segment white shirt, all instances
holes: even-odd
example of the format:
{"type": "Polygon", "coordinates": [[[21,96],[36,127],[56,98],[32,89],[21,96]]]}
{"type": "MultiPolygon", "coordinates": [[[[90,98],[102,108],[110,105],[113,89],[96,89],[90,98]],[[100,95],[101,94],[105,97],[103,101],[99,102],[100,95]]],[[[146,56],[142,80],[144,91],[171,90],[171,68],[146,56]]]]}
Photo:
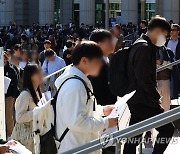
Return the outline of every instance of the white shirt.
{"type": "MultiPolygon", "coordinates": [[[[95,104],[96,111],[93,111],[94,96],[91,97],[87,104],[87,93],[83,83],[79,80],[75,79],[70,79],[62,86],[57,98],[56,113],[56,130],[58,138],[59,138],[68,126],[69,130],[69,131],[66,135],[61,143],[60,149],[57,153],[61,153],[87,143],[98,138],[99,136],[99,131],[101,131],[107,128],[109,124],[108,120],[109,119],[100,117],[103,115],[103,110],[102,106],[95,104]]],[[[71,66],[56,80],[55,84],[57,88],[59,88],[63,81],[68,78],[74,76],[72,75],[76,75],[82,78],[90,89],[93,91],[92,86],[90,81],[78,68],[71,66]]],[[[101,151],[97,151],[93,153],[98,153],[101,151]]]]}

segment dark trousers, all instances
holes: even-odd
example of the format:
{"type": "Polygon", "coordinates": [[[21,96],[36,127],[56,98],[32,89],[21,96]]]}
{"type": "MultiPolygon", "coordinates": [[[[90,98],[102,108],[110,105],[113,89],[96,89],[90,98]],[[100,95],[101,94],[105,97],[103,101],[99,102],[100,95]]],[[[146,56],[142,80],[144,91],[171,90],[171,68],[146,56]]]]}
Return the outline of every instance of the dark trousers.
{"type": "MultiPolygon", "coordinates": [[[[151,108],[146,106],[142,104],[136,104],[132,105],[129,105],[129,107],[131,114],[130,125],[132,125],[159,114],[162,113],[163,113],[163,109],[159,108],[151,108]]],[[[157,137],[157,141],[155,144],[154,149],[152,154],[163,154],[163,153],[166,149],[169,143],[169,142],[173,135],[174,131],[174,127],[172,123],[170,123],[155,129],[159,132],[157,137]],[[163,141],[164,142],[159,142],[159,141],[163,141]],[[165,141],[163,140],[167,140],[167,142],[165,141]]],[[[140,144],[139,140],[140,142],[142,135],[142,134],[130,139],[132,140],[129,141],[135,141],[133,142],[128,142],[125,144],[123,154],[136,154],[136,146],[140,144]]]]}

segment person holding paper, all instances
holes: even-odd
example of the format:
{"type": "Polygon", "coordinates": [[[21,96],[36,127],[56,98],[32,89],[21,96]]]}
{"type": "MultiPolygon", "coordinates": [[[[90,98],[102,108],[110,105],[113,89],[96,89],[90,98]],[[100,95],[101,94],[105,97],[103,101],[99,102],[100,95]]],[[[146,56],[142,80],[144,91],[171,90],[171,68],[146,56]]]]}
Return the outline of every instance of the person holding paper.
{"type": "MultiPolygon", "coordinates": [[[[160,101],[160,96],[157,90],[156,79],[156,56],[157,48],[162,46],[166,43],[166,38],[171,29],[169,23],[165,20],[167,19],[157,16],[150,21],[148,26],[148,30],[146,34],[141,36],[138,40],[144,41],[144,43],[138,44],[139,46],[137,48],[136,43],[131,48],[129,56],[127,71],[129,82],[127,93],[136,90],[136,92],[127,103],[131,113],[130,125],[137,123],[150,118],[159,114],[163,113],[164,111],[160,105],[161,99],[160,101]]],[[[157,139],[155,142],[154,148],[152,154],[163,154],[167,147],[174,132],[173,124],[169,123],[156,129],[158,132],[157,139]],[[161,140],[169,140],[165,142],[157,142],[161,140]]],[[[125,144],[123,154],[136,154],[136,146],[140,145],[142,134],[139,135],[129,139],[134,142],[128,142],[125,144]]]]}
{"type": "MultiPolygon", "coordinates": [[[[110,128],[116,126],[118,122],[118,118],[102,118],[103,115],[108,116],[111,112],[113,108],[106,106],[97,105],[96,100],[94,96],[92,86],[90,81],[87,77],[88,75],[97,76],[100,69],[102,65],[102,58],[103,56],[101,48],[94,42],[90,41],[86,41],[75,47],[75,50],[73,51],[72,58],[73,66],[69,66],[61,76],[56,80],[55,84],[58,90],[60,88],[57,99],[56,112],[56,131],[58,140],[64,133],[64,137],[61,143],[60,148],[58,154],[87,143],[99,137],[99,132],[105,129],[110,128]],[[77,77],[82,80],[76,79],[72,79],[66,80],[72,77],[77,77]]],[[[93,152],[98,153],[99,151],[93,152]]]]}
{"type": "Polygon", "coordinates": [[[33,132],[32,126],[33,122],[33,110],[37,105],[42,95],[40,90],[39,85],[43,83],[43,76],[41,71],[38,65],[34,64],[29,64],[24,68],[23,87],[24,90],[23,90],[17,99],[15,105],[16,118],[16,122],[12,135],[12,139],[18,141],[26,147],[33,153],[34,153],[34,149],[33,132]]]}
{"type": "Polygon", "coordinates": [[[8,56],[6,52],[4,52],[4,76],[10,79],[11,80],[9,86],[5,95],[5,113],[6,121],[7,133],[7,137],[10,137],[14,126],[13,113],[13,109],[14,103],[18,93],[18,81],[17,77],[18,78],[15,70],[11,64],[10,64],[8,60],[8,56]]]}

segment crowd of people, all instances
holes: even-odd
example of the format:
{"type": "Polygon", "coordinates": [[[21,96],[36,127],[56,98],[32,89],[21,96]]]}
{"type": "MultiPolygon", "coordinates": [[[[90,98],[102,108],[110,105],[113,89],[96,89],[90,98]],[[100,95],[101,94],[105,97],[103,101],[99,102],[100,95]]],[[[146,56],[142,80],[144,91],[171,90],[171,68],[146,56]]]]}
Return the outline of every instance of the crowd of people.
{"type": "MultiPolygon", "coordinates": [[[[12,80],[5,96],[5,110],[7,133],[7,138],[16,140],[23,144],[35,154],[34,145],[33,118],[33,112],[42,96],[42,92],[53,90],[50,81],[44,81],[43,78],[67,66],[66,70],[58,77],[54,76],[50,78],[55,85],[57,99],[56,102],[56,138],[62,139],[58,154],[89,142],[99,137],[99,133],[106,129],[116,126],[118,122],[118,118],[111,118],[107,117],[114,108],[113,104],[117,102],[117,96],[111,90],[109,86],[109,64],[114,54],[123,50],[124,44],[124,34],[126,33],[123,29],[134,32],[136,28],[130,23],[126,26],[114,25],[111,30],[100,29],[82,24],[78,28],[71,24],[66,25],[63,30],[60,25],[46,25],[42,27],[37,24],[25,27],[12,24],[8,27],[2,27],[0,34],[0,44],[4,49],[4,75],[12,80]]],[[[180,59],[180,40],[179,36],[180,26],[177,24],[167,22],[163,17],[155,16],[149,23],[144,20],[140,23],[140,27],[138,30],[139,37],[130,48],[127,69],[128,84],[126,94],[136,90],[135,94],[127,103],[131,113],[130,125],[134,124],[164,112],[170,110],[170,104],[172,99],[178,99],[180,91],[180,65],[168,68],[156,74],[156,68],[163,66],[180,59]]],[[[157,138],[171,138],[174,131],[174,126],[170,123],[156,129],[159,133],[157,138]]],[[[124,154],[135,154],[139,139],[142,135],[134,137],[137,143],[126,143],[124,149],[124,154]]],[[[169,142],[161,144],[155,143],[153,154],[163,154],[169,142]]],[[[110,147],[102,150],[104,154],[114,153],[116,148],[110,147]]],[[[9,149],[5,147],[5,152],[9,149]]]]}

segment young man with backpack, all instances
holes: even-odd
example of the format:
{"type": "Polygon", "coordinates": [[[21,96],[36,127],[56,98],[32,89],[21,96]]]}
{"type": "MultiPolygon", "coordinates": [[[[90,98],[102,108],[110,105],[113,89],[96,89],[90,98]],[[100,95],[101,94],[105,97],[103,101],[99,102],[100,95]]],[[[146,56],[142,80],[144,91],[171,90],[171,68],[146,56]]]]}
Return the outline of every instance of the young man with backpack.
{"type": "MultiPolygon", "coordinates": [[[[97,103],[101,105],[115,104],[117,100],[117,96],[113,95],[109,87],[109,69],[108,71],[109,65],[109,60],[108,56],[114,51],[115,47],[115,45],[113,41],[113,37],[111,33],[108,31],[104,29],[95,29],[91,34],[89,39],[92,41],[96,42],[102,50],[103,54],[102,64],[103,64],[101,69],[99,75],[95,77],[90,76],[89,78],[92,84],[94,92],[94,96],[95,95],[97,99],[97,103]]],[[[107,154],[106,153],[110,154],[115,152],[115,148],[116,147],[112,146],[105,149],[103,149],[103,154],[107,154]]]]}
{"type": "MultiPolygon", "coordinates": [[[[128,78],[127,93],[136,90],[136,92],[132,98],[128,101],[128,105],[131,113],[130,125],[132,125],[139,122],[157,115],[164,112],[160,105],[160,96],[156,88],[156,58],[157,46],[160,47],[164,45],[166,41],[166,38],[171,29],[169,23],[163,18],[156,16],[151,20],[149,24],[147,33],[139,38],[130,49],[129,57],[127,67],[127,76],[128,78]]],[[[159,132],[157,139],[164,142],[156,142],[154,146],[153,154],[163,154],[167,147],[169,143],[166,139],[171,139],[174,131],[174,126],[170,123],[155,129],[159,132]],[[166,142],[163,141],[166,140],[166,142]]],[[[135,142],[127,142],[124,147],[124,154],[136,154],[136,146],[140,143],[142,135],[139,135],[131,139],[135,142]]]]}
{"type": "MultiPolygon", "coordinates": [[[[116,118],[102,118],[103,115],[108,116],[111,112],[113,108],[108,106],[104,106],[97,105],[90,80],[86,77],[89,75],[93,76],[97,76],[102,65],[102,57],[103,57],[101,49],[96,43],[89,41],[83,42],[74,49],[72,56],[72,61],[73,65],[66,69],[64,73],[56,80],[55,84],[58,90],[58,93],[56,105],[56,131],[57,137],[61,144],[58,153],[61,153],[84,144],[88,143],[93,140],[99,138],[99,131],[103,131],[105,129],[113,127],[117,125],[118,119],[116,118]]],[[[99,151],[93,152],[98,153],[99,151]]]]}
{"type": "Polygon", "coordinates": [[[117,96],[113,95],[110,90],[109,85],[109,78],[108,80],[109,74],[109,69],[108,71],[109,65],[109,60],[108,56],[114,51],[115,47],[114,43],[113,42],[113,38],[112,34],[108,31],[104,29],[95,29],[91,34],[89,39],[92,41],[96,42],[98,44],[102,51],[103,52],[102,67],[98,76],[94,77],[92,77],[90,76],[89,78],[91,82],[93,87],[94,93],[97,99],[97,103],[101,105],[115,104],[115,103],[117,100],[117,96]]]}

